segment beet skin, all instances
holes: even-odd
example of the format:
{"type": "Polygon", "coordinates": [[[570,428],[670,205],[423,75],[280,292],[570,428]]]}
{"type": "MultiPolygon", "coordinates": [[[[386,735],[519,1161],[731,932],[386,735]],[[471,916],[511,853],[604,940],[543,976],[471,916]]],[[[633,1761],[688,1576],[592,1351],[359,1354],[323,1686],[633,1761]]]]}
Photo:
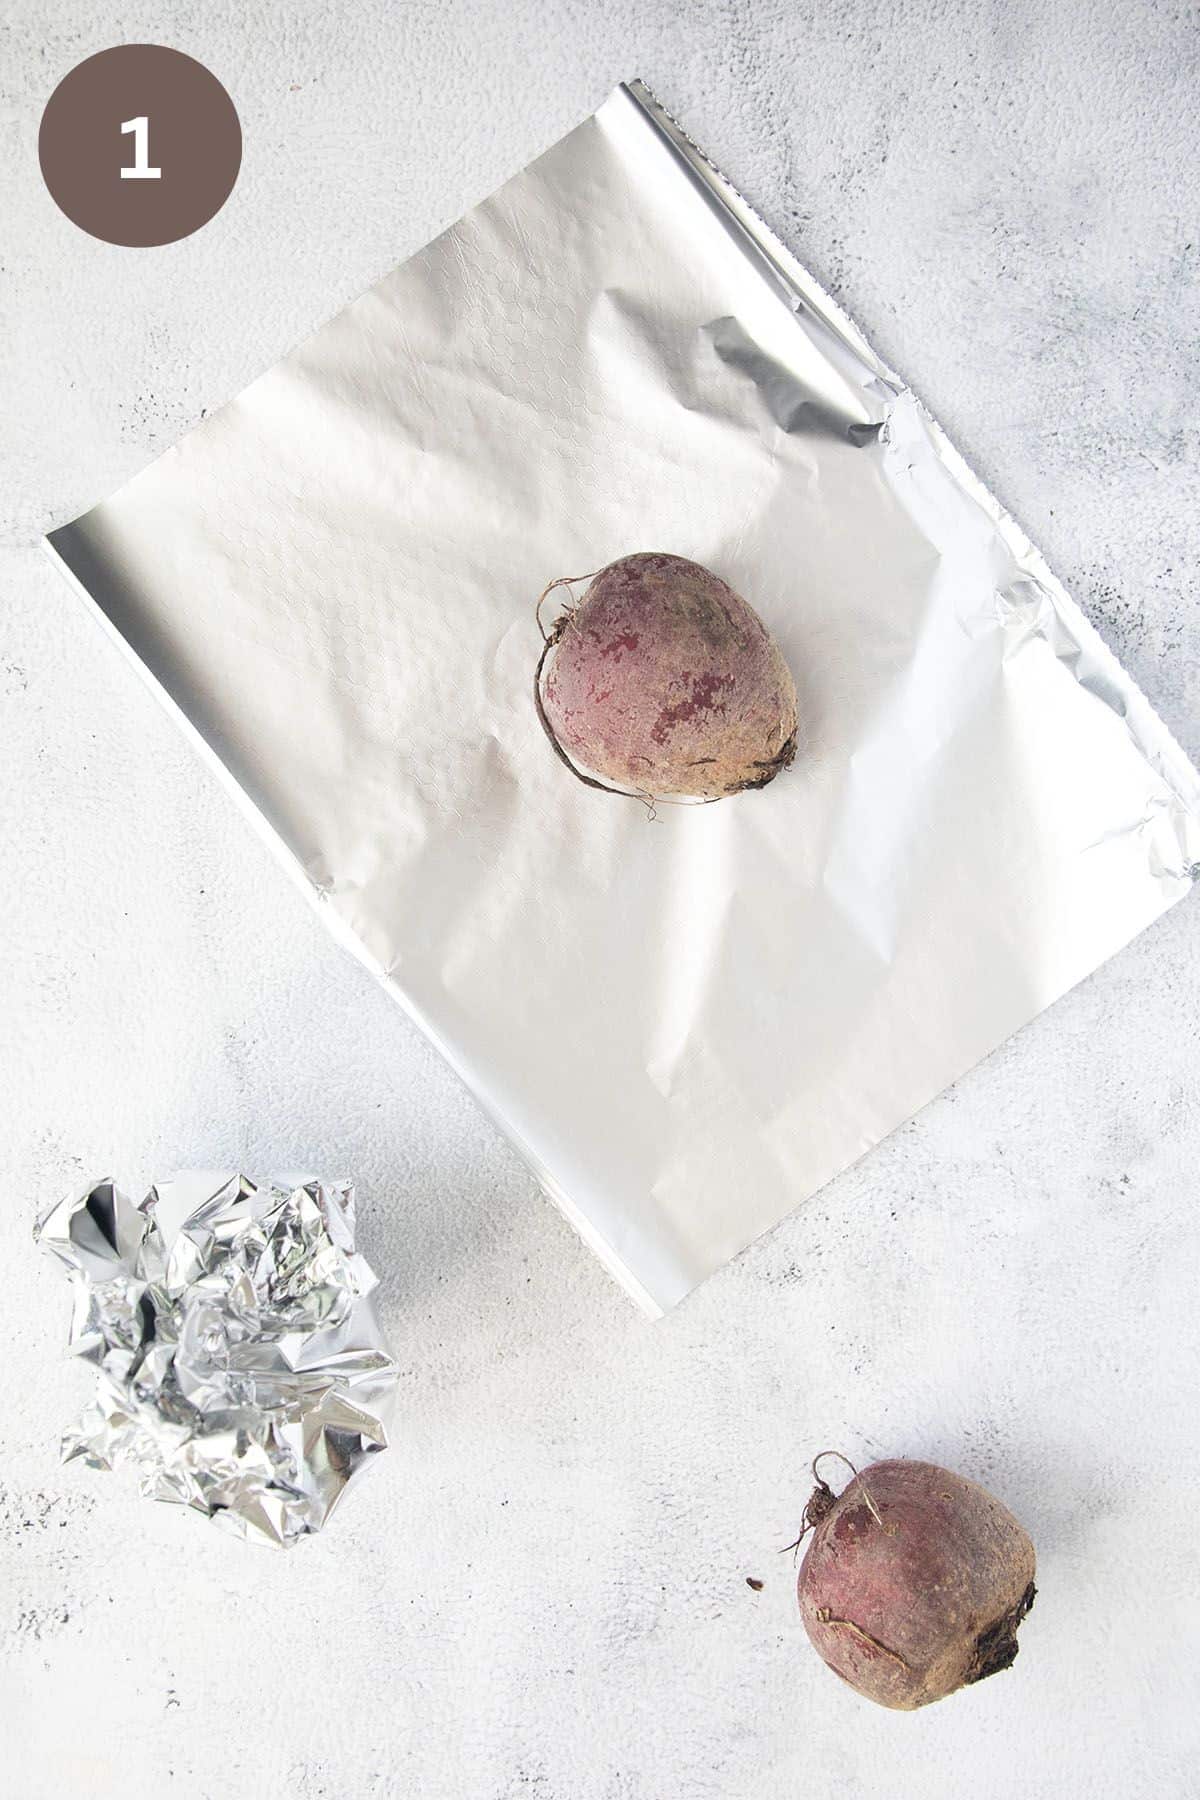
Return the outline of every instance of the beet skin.
{"type": "Polygon", "coordinates": [[[826,1663],[860,1693],[889,1708],[915,1709],[1009,1666],[1017,1654],[1016,1630],[1034,1599],[1035,1552],[1029,1537],[1004,1506],[977,1484],[928,1463],[894,1459],[865,1468],[837,1498],[820,1482],[806,1514],[814,1533],[799,1573],[799,1603],[807,1634],[826,1663]]]}
{"type": "Polygon", "coordinates": [[[570,766],[596,784],[647,797],[714,799],[765,785],[794,759],[798,709],[793,679],[776,642],[754,610],[719,577],[690,560],[660,551],[622,557],[595,575],[579,604],[563,613],[550,632],[538,674],[538,709],[553,743],[570,766]]]}

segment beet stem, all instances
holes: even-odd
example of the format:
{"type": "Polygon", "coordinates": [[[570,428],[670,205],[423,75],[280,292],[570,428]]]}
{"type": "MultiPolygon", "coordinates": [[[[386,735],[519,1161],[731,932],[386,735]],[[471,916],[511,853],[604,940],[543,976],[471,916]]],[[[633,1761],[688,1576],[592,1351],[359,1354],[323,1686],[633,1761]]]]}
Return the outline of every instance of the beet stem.
{"type": "MultiPolygon", "coordinates": [[[[870,1494],[858,1470],[848,1457],[836,1450],[826,1450],[817,1454],[812,1463],[812,1471],[814,1478],[820,1487],[826,1486],[819,1477],[818,1464],[824,1458],[830,1456],[836,1457],[850,1469],[863,1494],[868,1509],[878,1524],[883,1528],[884,1524],[882,1516],[874,1500],[870,1494]]],[[[794,755],[794,740],[791,751],[794,755]]]]}
{"type": "Polygon", "coordinates": [[[572,585],[577,582],[591,580],[605,571],[601,569],[578,577],[563,577],[557,578],[546,586],[539,597],[535,609],[535,618],[540,632],[546,642],[555,640],[562,627],[564,615],[558,620],[548,636],[541,622],[541,609],[549,594],[559,587],[572,585]]]}

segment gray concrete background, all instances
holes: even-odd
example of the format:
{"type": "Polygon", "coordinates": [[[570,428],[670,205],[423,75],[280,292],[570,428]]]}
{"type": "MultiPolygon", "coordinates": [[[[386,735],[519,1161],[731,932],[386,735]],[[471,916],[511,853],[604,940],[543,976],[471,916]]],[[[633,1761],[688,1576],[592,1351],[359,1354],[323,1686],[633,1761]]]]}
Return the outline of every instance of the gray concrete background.
{"type": "Polygon", "coordinates": [[[341,305],[586,114],[620,78],[640,73],[848,307],[1023,522],[1194,757],[1200,753],[1200,427],[1200,195],[1195,120],[1200,14],[1194,5],[778,3],[446,4],[6,4],[0,2],[0,394],[0,818],[4,1015],[0,1052],[0,1252],[5,1280],[0,1498],[0,1791],[18,1796],[407,1797],[423,1800],[782,1800],[828,1793],[892,1800],[1200,1794],[1194,1672],[1200,1637],[1195,1547],[1200,960],[1194,904],[1181,907],[662,1323],[643,1321],[588,1255],[432,1051],[319,923],[33,546],[40,533],[114,487],[341,305]],[[400,1440],[326,1536],[276,1559],[136,1499],[131,1479],[58,1466],[54,1439],[88,1390],[85,1369],[62,1361],[68,1294],[28,1240],[38,1211],[84,1174],[112,1167],[133,1185],[181,1163],[350,1168],[362,1181],[365,1248],[385,1275],[384,1316],[405,1372],[400,1440]],[[807,1491],[806,1461],[828,1443],[853,1455],[926,1454],[987,1482],[1026,1520],[1039,1546],[1042,1591],[1014,1671],[913,1718],[873,1711],[824,1671],[797,1628],[786,1556],[807,1491]],[[35,169],[39,110],[62,73],[95,49],[138,39],[170,43],[207,61],[236,97],[246,138],[244,173],[224,213],[191,241],[149,253],[100,246],[56,213],[35,169]]]}

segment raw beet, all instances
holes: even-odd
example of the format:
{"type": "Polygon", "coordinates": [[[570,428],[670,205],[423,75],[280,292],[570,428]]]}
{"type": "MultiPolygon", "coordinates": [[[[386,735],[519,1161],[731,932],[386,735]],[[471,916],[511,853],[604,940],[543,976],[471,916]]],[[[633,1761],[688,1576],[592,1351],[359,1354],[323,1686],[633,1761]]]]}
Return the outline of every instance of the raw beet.
{"type": "Polygon", "coordinates": [[[783,655],[757,613],[718,576],[686,558],[658,551],[625,556],[594,575],[581,601],[563,613],[548,633],[534,684],[539,715],[562,760],[590,784],[641,797],[715,799],[765,785],[794,760],[798,711],[795,687],[783,655]]]}
{"type": "Polygon", "coordinates": [[[915,1709],[1009,1666],[1017,1654],[1016,1630],[1034,1600],[1035,1551],[1028,1535],[1003,1505],[978,1485],[936,1466],[918,1461],[890,1460],[863,1469],[838,1497],[820,1480],[804,1516],[814,1534],[800,1569],[798,1587],[801,1615],[809,1637],[826,1663],[862,1695],[891,1708],[915,1709]]]}

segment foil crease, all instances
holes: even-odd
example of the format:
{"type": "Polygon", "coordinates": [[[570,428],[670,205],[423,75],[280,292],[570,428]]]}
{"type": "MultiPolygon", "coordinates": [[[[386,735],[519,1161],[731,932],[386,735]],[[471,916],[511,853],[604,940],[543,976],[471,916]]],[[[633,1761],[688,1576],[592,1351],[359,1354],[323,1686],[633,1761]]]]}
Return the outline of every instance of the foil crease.
{"type": "Polygon", "coordinates": [[[51,535],[51,552],[100,621],[131,656],[330,924],[445,1053],[602,1259],[650,1311],[666,1307],[873,1145],[1188,892],[1200,871],[1200,776],[1027,539],[897,374],[649,93],[635,82],[97,508],[51,535]],[[692,556],[726,578],[767,620],[797,677],[802,739],[795,766],[761,793],[659,813],[582,788],[548,750],[532,705],[536,596],[550,580],[651,548],[692,556]]]}
{"type": "Polygon", "coordinates": [[[352,1479],[384,1448],[397,1371],[383,1340],[370,1295],[377,1279],[355,1247],[354,1190],[349,1182],[251,1180],[244,1175],[189,1172],[155,1185],[138,1207],[110,1180],[95,1183],[55,1205],[37,1226],[36,1239],[67,1268],[75,1295],[69,1347],[97,1367],[96,1391],[76,1427],[62,1439],[62,1456],[105,1470],[132,1464],[147,1498],[191,1508],[247,1538],[284,1548],[324,1525],[352,1479]]]}

